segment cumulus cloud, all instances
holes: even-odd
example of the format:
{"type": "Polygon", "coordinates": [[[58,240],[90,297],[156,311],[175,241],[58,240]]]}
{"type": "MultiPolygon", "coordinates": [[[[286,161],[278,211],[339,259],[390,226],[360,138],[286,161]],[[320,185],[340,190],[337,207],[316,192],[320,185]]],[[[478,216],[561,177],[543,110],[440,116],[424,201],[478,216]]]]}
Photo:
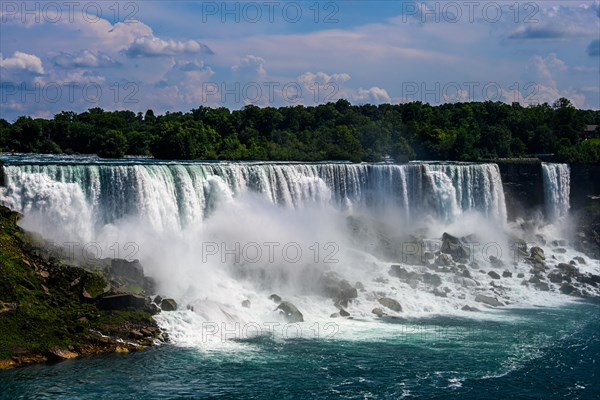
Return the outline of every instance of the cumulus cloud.
{"type": "Polygon", "coordinates": [[[248,55],[240,59],[238,64],[234,65],[231,69],[235,76],[239,78],[254,79],[263,80],[267,76],[267,72],[265,66],[265,60],[260,57],[252,55],[248,55]]]}
{"type": "Polygon", "coordinates": [[[207,46],[195,40],[180,41],[172,40],[166,40],[153,36],[144,36],[136,38],[126,51],[126,54],[131,57],[150,57],[173,56],[187,54],[194,54],[199,53],[214,54],[214,52],[207,46]]]}
{"type": "Polygon", "coordinates": [[[386,90],[376,86],[374,86],[368,89],[359,88],[356,94],[353,98],[354,101],[361,103],[378,104],[391,102],[391,98],[386,90]]]}
{"type": "Polygon", "coordinates": [[[82,50],[73,54],[62,52],[52,59],[54,65],[64,68],[97,68],[110,67],[118,64],[109,56],[100,52],[96,54],[88,50],[82,50]]]}
{"type": "Polygon", "coordinates": [[[18,51],[16,51],[12,57],[4,58],[2,57],[2,53],[0,53],[0,68],[10,71],[18,72],[19,71],[26,71],[30,73],[41,75],[45,73],[41,60],[38,56],[18,51]]]}

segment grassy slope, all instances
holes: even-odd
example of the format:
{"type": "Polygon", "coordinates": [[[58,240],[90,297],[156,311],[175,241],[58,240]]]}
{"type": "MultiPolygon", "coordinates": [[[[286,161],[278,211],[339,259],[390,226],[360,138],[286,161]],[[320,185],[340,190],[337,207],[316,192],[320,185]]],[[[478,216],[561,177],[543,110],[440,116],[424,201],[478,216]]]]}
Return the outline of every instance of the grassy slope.
{"type": "Polygon", "coordinates": [[[48,263],[34,256],[28,249],[29,234],[17,227],[18,214],[0,205],[0,360],[16,356],[45,355],[51,347],[68,348],[80,354],[86,354],[107,351],[114,351],[116,345],[114,340],[101,339],[95,330],[117,337],[126,337],[134,329],[156,327],[150,313],[141,310],[121,311],[104,311],[97,308],[93,300],[82,298],[83,288],[94,297],[101,294],[107,283],[100,274],[77,268],[63,266],[58,262],[48,263]]]}

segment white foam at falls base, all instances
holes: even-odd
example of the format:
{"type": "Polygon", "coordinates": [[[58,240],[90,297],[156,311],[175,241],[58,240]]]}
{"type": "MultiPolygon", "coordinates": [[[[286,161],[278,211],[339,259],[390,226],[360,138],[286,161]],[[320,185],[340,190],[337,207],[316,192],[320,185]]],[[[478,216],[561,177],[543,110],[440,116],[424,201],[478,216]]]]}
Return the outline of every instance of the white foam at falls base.
{"type": "MultiPolygon", "coordinates": [[[[530,266],[520,260],[513,266],[507,244],[504,199],[497,165],[356,165],[334,164],[294,165],[217,164],[212,165],[30,165],[6,167],[7,187],[0,189],[0,201],[25,214],[23,224],[56,240],[91,240],[108,245],[135,242],[139,248],[138,254],[147,274],[157,279],[160,294],[174,297],[182,307],[181,311],[161,313],[156,319],[172,334],[175,343],[197,346],[242,346],[237,343],[203,335],[205,325],[225,323],[228,330],[235,329],[235,325],[263,324],[273,322],[285,323],[268,296],[275,293],[295,304],[305,316],[302,332],[315,332],[309,328],[316,323],[322,328],[335,324],[341,329],[334,337],[355,338],[385,338],[398,332],[393,324],[382,323],[372,313],[373,308],[382,308],[377,298],[390,297],[400,301],[403,313],[384,310],[392,317],[428,317],[432,315],[456,315],[467,318],[506,318],[503,314],[474,301],[477,294],[489,295],[511,303],[511,307],[554,306],[573,300],[556,292],[543,292],[522,285],[517,273],[529,274],[530,266]],[[389,275],[390,264],[403,264],[381,251],[383,242],[394,241],[396,237],[416,230],[420,224],[426,238],[439,240],[444,231],[459,236],[475,233],[482,243],[475,256],[481,267],[470,270],[482,285],[465,287],[450,274],[441,274],[442,286],[452,289],[447,298],[435,296],[431,287],[421,284],[414,288],[389,275]],[[318,295],[316,288],[321,272],[335,270],[343,280],[364,283],[365,289],[347,308],[356,320],[328,317],[337,311],[332,300],[318,295]],[[259,262],[235,262],[222,254],[237,244],[241,247],[254,242],[266,250],[264,243],[297,244],[304,251],[303,258],[293,262],[279,254],[273,261],[263,257],[259,262]],[[492,243],[506,250],[503,259],[514,277],[494,281],[486,273],[494,269],[484,256],[483,245],[492,243]],[[329,244],[334,244],[336,263],[325,262],[329,244]],[[220,253],[206,257],[206,244],[217,244],[220,253]],[[356,219],[365,226],[349,227],[348,216],[356,219]],[[483,312],[461,311],[463,305],[475,306],[483,312]],[[253,304],[249,309],[240,305],[247,298],[253,304]],[[505,287],[492,291],[491,282],[505,287]],[[355,228],[367,232],[357,238],[355,228]],[[314,243],[320,251],[315,262],[314,243]],[[385,224],[385,236],[380,229],[385,224]]],[[[581,254],[570,250],[549,263],[553,265],[581,254]]],[[[582,269],[598,274],[597,264],[585,256],[587,263],[582,269]]],[[[409,271],[425,272],[425,268],[403,265],[409,271]]],[[[553,254],[551,246],[543,246],[548,257],[553,254]]]]}

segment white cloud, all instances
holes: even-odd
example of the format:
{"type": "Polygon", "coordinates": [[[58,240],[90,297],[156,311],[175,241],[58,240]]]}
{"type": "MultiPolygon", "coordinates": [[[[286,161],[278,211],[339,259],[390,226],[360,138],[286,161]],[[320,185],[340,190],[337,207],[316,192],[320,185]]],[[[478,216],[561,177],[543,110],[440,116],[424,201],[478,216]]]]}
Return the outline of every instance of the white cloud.
{"type": "Polygon", "coordinates": [[[127,55],[133,57],[148,57],[171,56],[186,54],[191,54],[202,53],[213,54],[212,50],[205,45],[195,40],[180,41],[172,40],[164,40],[154,36],[144,36],[135,39],[126,52],[127,55]]]}
{"type": "Polygon", "coordinates": [[[62,52],[52,59],[55,65],[64,68],[97,68],[113,66],[117,64],[111,57],[105,54],[101,53],[96,54],[88,50],[81,50],[81,51],[73,54],[62,52]]]}
{"type": "Polygon", "coordinates": [[[0,52],[0,67],[9,71],[27,71],[31,73],[41,75],[45,73],[41,60],[38,56],[18,51],[16,51],[12,57],[7,58],[3,58],[0,52]]]}

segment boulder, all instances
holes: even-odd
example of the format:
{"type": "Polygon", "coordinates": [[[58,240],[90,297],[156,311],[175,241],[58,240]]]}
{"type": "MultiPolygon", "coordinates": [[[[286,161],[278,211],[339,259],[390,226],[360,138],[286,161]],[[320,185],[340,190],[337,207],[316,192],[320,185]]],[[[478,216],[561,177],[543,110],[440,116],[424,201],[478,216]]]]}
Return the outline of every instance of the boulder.
{"type": "Polygon", "coordinates": [[[560,289],[559,289],[561,293],[568,295],[578,295],[579,293],[576,288],[572,285],[568,283],[565,283],[561,285],[560,289]]]}
{"type": "Polygon", "coordinates": [[[273,294],[269,296],[269,299],[278,304],[282,302],[282,301],[281,297],[275,294],[273,294]]]}
{"type": "Polygon", "coordinates": [[[548,279],[553,283],[561,283],[563,280],[563,275],[559,272],[553,272],[549,274],[548,275],[548,279]]]}
{"type": "Polygon", "coordinates": [[[349,317],[350,315],[351,314],[342,308],[341,310],[340,308],[339,314],[340,316],[345,317],[349,317]]]}
{"type": "Polygon", "coordinates": [[[563,263],[559,263],[557,267],[557,268],[567,275],[573,277],[580,275],[579,271],[578,271],[577,267],[574,266],[569,264],[563,263]]]}
{"type": "Polygon", "coordinates": [[[162,311],[176,311],[177,309],[177,304],[174,299],[168,298],[166,298],[161,301],[160,307],[162,311]]]}
{"type": "Polygon", "coordinates": [[[146,305],[146,301],[145,297],[139,295],[131,294],[116,294],[102,297],[98,300],[98,304],[99,308],[106,310],[124,310],[132,308],[137,309],[144,309],[146,305]]]}
{"type": "Polygon", "coordinates": [[[357,290],[364,291],[365,289],[363,284],[361,284],[363,283],[359,281],[355,283],[355,287],[357,290]]]}
{"type": "Polygon", "coordinates": [[[462,307],[461,310],[465,311],[476,312],[480,310],[474,307],[468,306],[470,305],[466,305],[462,307]]]}
{"type": "Polygon", "coordinates": [[[530,249],[530,255],[534,260],[541,261],[545,260],[545,257],[543,249],[539,247],[535,246],[530,249]]]}
{"type": "Polygon", "coordinates": [[[378,302],[383,306],[396,312],[401,312],[402,308],[399,302],[395,300],[390,298],[385,297],[383,298],[378,299],[378,302]]]}
{"type": "Polygon", "coordinates": [[[475,301],[478,302],[494,307],[504,306],[504,304],[498,300],[496,298],[479,294],[475,297],[475,301]]]}
{"type": "Polygon", "coordinates": [[[450,254],[454,260],[467,260],[470,255],[470,251],[468,247],[464,245],[460,239],[451,235],[447,233],[443,233],[442,237],[442,241],[441,252],[446,254],[450,254]]]}
{"type": "Polygon", "coordinates": [[[585,259],[583,257],[577,256],[572,259],[576,261],[580,264],[585,265],[586,263],[585,259]]]}
{"type": "Polygon", "coordinates": [[[291,303],[287,301],[282,301],[276,309],[281,311],[287,321],[293,323],[298,322],[302,322],[304,321],[302,313],[298,310],[296,306],[291,303]]]}
{"type": "Polygon", "coordinates": [[[489,273],[488,271],[488,275],[493,279],[499,279],[501,278],[499,274],[494,271],[490,271],[489,273]]]}
{"type": "Polygon", "coordinates": [[[241,306],[245,308],[249,308],[251,307],[251,303],[250,300],[245,300],[243,301],[242,301],[241,305],[243,305],[241,306]]]}
{"type": "Polygon", "coordinates": [[[51,347],[47,352],[47,357],[49,360],[58,361],[66,360],[75,358],[79,356],[79,354],[69,350],[56,347],[51,347]]]}
{"type": "Polygon", "coordinates": [[[144,284],[144,277],[143,268],[139,261],[139,260],[128,261],[123,259],[112,259],[111,261],[110,272],[113,276],[127,279],[131,281],[141,283],[139,284],[144,284]]]}
{"type": "Polygon", "coordinates": [[[564,248],[555,248],[557,249],[553,249],[553,252],[560,254],[564,254],[568,251],[564,248]]]}
{"type": "Polygon", "coordinates": [[[424,273],[423,276],[423,282],[429,285],[436,287],[441,285],[442,281],[439,275],[435,274],[428,273],[424,273]]]}
{"type": "Polygon", "coordinates": [[[519,273],[517,274],[517,278],[524,278],[524,273],[520,272],[522,273],[519,273]]]}
{"type": "Polygon", "coordinates": [[[512,272],[511,272],[507,270],[505,270],[504,272],[503,270],[502,277],[507,278],[513,277],[512,276],[512,272]]]}
{"type": "Polygon", "coordinates": [[[372,313],[376,315],[378,317],[383,317],[385,314],[381,308],[374,308],[372,311],[372,313]]]}

